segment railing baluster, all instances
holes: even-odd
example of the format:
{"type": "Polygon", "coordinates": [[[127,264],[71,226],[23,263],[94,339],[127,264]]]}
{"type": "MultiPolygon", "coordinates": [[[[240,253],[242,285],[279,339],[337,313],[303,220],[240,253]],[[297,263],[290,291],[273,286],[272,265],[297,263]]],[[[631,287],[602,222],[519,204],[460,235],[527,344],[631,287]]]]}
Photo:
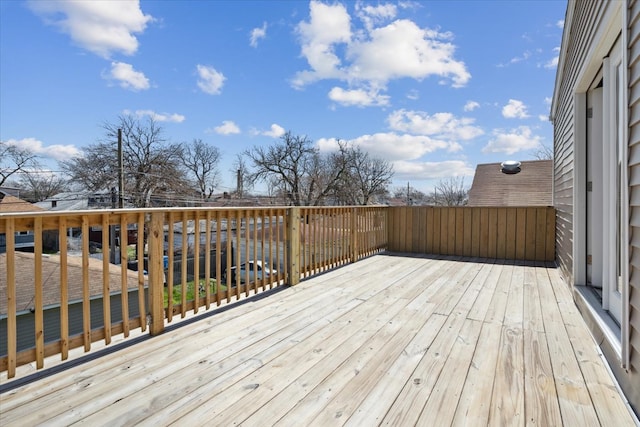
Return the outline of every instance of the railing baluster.
{"type": "Polygon", "coordinates": [[[221,237],[222,233],[221,222],[221,213],[219,210],[216,214],[216,306],[219,306],[221,303],[221,298],[222,274],[221,258],[222,248],[221,237]]]}
{"type": "Polygon", "coordinates": [[[68,357],[69,345],[69,323],[68,290],[67,239],[67,221],[65,216],[59,217],[58,237],[59,241],[60,261],[60,334],[61,350],[61,359],[65,361],[68,357]]]}
{"type": "Polygon", "coordinates": [[[139,212],[137,220],[137,264],[138,272],[137,276],[138,280],[138,302],[140,322],[141,330],[144,332],[147,328],[147,314],[145,300],[144,277],[144,254],[145,232],[145,213],[139,212]]]}
{"type": "Polygon", "coordinates": [[[129,310],[129,303],[128,264],[128,224],[126,215],[121,213],[120,216],[120,237],[119,235],[120,249],[121,285],[121,302],[122,324],[123,333],[124,337],[128,337],[130,333],[129,310]]]}
{"type": "Polygon", "coordinates": [[[166,279],[167,283],[167,318],[170,323],[173,318],[173,313],[174,305],[173,301],[174,279],[174,269],[175,265],[174,260],[174,235],[175,231],[174,228],[175,218],[173,212],[169,212],[168,219],[167,253],[168,260],[167,277],[166,279]]]}
{"type": "Polygon", "coordinates": [[[91,347],[91,329],[90,306],[89,268],[89,219],[87,215],[83,215],[81,220],[82,234],[82,295],[83,321],[83,340],[85,353],[89,351],[91,347]]]}
{"type": "Polygon", "coordinates": [[[164,290],[163,281],[163,251],[164,233],[163,229],[164,223],[164,213],[156,211],[152,213],[149,228],[148,238],[149,243],[148,260],[148,274],[150,310],[151,319],[150,326],[150,335],[157,335],[163,332],[164,328],[164,307],[163,294],[164,290]]]}
{"type": "Polygon", "coordinates": [[[7,348],[8,350],[7,359],[8,364],[7,369],[9,378],[13,378],[16,374],[17,348],[17,326],[16,291],[15,260],[15,222],[13,218],[6,219],[6,256],[7,300],[7,348]]]}
{"type": "Polygon", "coordinates": [[[188,254],[188,222],[187,211],[185,210],[182,215],[181,254],[181,318],[186,317],[187,289],[187,276],[188,268],[187,270],[188,254]]]}
{"type": "Polygon", "coordinates": [[[205,305],[207,311],[210,308],[211,300],[211,239],[212,235],[211,222],[211,212],[207,210],[206,215],[206,223],[205,232],[206,236],[205,247],[205,305]]]}
{"type": "MultiPolygon", "coordinates": [[[[259,259],[263,261],[263,268],[266,266],[264,253],[266,245],[271,245],[272,233],[271,224],[267,218],[267,211],[264,209],[260,209],[256,211],[256,220],[260,222],[260,228],[259,232],[254,230],[254,244],[253,259],[258,260],[259,259]]],[[[265,290],[266,288],[266,279],[263,274],[260,280],[256,280],[256,289],[265,290]]]]}
{"type": "Polygon", "coordinates": [[[276,239],[275,237],[276,257],[276,276],[275,280],[279,286],[281,279],[281,269],[282,271],[281,264],[281,240],[280,236],[281,232],[281,210],[276,208],[275,215],[275,231],[276,239]]]}
{"type": "Polygon", "coordinates": [[[291,255],[288,249],[287,245],[290,240],[289,227],[289,223],[290,219],[287,215],[287,211],[286,209],[282,211],[282,229],[283,237],[282,241],[283,257],[282,264],[283,270],[281,278],[286,284],[290,275],[289,264],[289,258],[291,255]]]}
{"type": "Polygon", "coordinates": [[[301,241],[300,234],[300,207],[292,207],[289,211],[287,229],[287,234],[289,238],[287,251],[288,253],[287,257],[289,262],[287,269],[288,271],[288,275],[287,280],[289,285],[293,286],[299,283],[301,274],[300,261],[300,245],[301,241]]]}
{"type": "Polygon", "coordinates": [[[200,265],[199,261],[200,259],[200,220],[199,213],[196,211],[194,215],[194,255],[193,253],[194,265],[193,290],[194,298],[194,315],[198,312],[199,305],[199,301],[200,265]]]}
{"type": "Polygon", "coordinates": [[[109,214],[105,212],[102,216],[102,228],[101,232],[102,238],[102,269],[102,280],[103,290],[102,294],[103,316],[103,325],[105,344],[109,344],[111,341],[111,324],[110,301],[110,258],[111,251],[110,244],[110,235],[109,214]]]}
{"type": "Polygon", "coordinates": [[[44,332],[43,303],[43,285],[42,262],[42,217],[37,217],[34,223],[34,256],[35,270],[34,274],[35,294],[35,332],[36,354],[36,363],[38,370],[44,366],[44,332]]]}
{"type": "Polygon", "coordinates": [[[226,260],[226,299],[229,303],[231,299],[231,268],[233,264],[233,260],[232,233],[232,223],[231,225],[232,218],[229,211],[225,211],[226,233],[226,245],[227,249],[226,260]]]}

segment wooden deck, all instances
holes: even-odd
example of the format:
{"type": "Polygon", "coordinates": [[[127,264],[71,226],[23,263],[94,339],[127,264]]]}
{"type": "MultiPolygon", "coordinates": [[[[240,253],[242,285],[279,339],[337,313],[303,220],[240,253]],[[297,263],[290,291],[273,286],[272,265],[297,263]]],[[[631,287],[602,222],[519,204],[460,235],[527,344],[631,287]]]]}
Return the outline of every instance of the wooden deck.
{"type": "Polygon", "coordinates": [[[603,362],[598,350],[556,269],[489,261],[379,255],[310,279],[293,287],[212,315],[204,314],[200,320],[167,330],[164,334],[10,390],[0,395],[0,426],[67,425],[76,422],[86,425],[210,425],[281,426],[464,425],[618,426],[635,425],[603,362]]]}

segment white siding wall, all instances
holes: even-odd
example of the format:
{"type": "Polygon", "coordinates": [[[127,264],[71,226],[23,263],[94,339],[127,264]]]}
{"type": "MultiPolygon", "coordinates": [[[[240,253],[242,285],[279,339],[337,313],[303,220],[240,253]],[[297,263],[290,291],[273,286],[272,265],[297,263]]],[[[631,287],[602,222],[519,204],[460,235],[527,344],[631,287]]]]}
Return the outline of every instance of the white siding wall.
{"type": "MultiPolygon", "coordinates": [[[[554,121],[554,203],[557,210],[557,260],[568,283],[575,283],[573,275],[573,227],[575,150],[576,137],[575,96],[577,92],[585,92],[584,81],[579,83],[580,73],[590,51],[597,42],[594,37],[607,7],[606,1],[569,1],[568,8],[574,8],[569,37],[564,41],[567,45],[564,59],[562,80],[556,88],[557,96],[554,121]],[[578,90],[578,84],[584,85],[578,90]]],[[[628,399],[636,411],[640,411],[640,0],[628,0],[627,19],[627,43],[629,91],[628,95],[629,179],[629,239],[629,267],[630,365],[628,371],[621,370],[619,361],[609,353],[607,357],[628,399]]]]}
{"type": "Polygon", "coordinates": [[[629,211],[630,223],[630,244],[629,253],[630,257],[629,276],[630,293],[629,297],[630,305],[629,309],[630,323],[630,374],[635,388],[634,392],[636,399],[640,399],[640,1],[632,0],[629,5],[628,18],[629,91],[628,95],[629,101],[629,149],[628,153],[629,171],[629,191],[630,207],[629,211]]]}
{"type": "Polygon", "coordinates": [[[580,1],[575,3],[572,25],[574,35],[580,33],[580,37],[568,37],[569,44],[564,61],[564,77],[559,86],[557,111],[554,121],[554,203],[557,210],[557,255],[559,264],[569,283],[573,283],[573,211],[574,137],[575,133],[574,124],[574,98],[578,75],[582,65],[585,61],[589,47],[593,42],[593,35],[598,22],[601,18],[603,3],[594,1],[580,1]]]}

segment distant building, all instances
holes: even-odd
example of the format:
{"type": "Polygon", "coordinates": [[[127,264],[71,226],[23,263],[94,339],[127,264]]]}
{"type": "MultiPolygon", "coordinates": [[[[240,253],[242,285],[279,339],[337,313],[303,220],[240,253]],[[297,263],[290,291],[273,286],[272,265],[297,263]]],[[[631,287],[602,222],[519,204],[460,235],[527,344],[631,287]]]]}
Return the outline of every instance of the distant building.
{"type": "Polygon", "coordinates": [[[505,207],[522,206],[553,206],[552,194],[553,160],[538,160],[536,161],[525,161],[519,162],[519,167],[514,166],[513,170],[507,170],[503,168],[501,163],[478,164],[469,194],[468,206],[480,207],[485,206],[505,207]]]}
{"type": "Polygon", "coordinates": [[[54,211],[79,210],[112,208],[111,192],[105,191],[92,193],[82,192],[66,192],[60,193],[43,201],[35,203],[36,205],[45,210],[54,211]]]}
{"type": "MultiPolygon", "coordinates": [[[[8,189],[2,188],[0,191],[0,214],[42,211],[43,209],[19,198],[9,193],[8,189]]],[[[18,250],[32,251],[34,247],[34,236],[32,232],[19,232],[21,231],[15,233],[15,248],[18,250]]],[[[6,238],[5,234],[0,234],[0,253],[6,252],[6,238]]]]}

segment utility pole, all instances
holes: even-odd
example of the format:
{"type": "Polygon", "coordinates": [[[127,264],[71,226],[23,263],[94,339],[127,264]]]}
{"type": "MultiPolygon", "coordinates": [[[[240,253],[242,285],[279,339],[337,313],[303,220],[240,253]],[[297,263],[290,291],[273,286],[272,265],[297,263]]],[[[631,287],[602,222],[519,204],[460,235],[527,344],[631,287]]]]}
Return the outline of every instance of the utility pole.
{"type": "MultiPolygon", "coordinates": [[[[110,242],[110,262],[113,264],[117,264],[116,259],[116,225],[111,225],[109,230],[110,242]]],[[[116,207],[117,197],[116,188],[112,186],[111,191],[111,206],[114,210],[116,207]]],[[[103,256],[107,255],[103,253],[103,256]]]]}
{"type": "Polygon", "coordinates": [[[124,171],[123,160],[122,137],[122,129],[118,129],[118,195],[119,193],[118,202],[118,207],[123,209],[124,205],[124,195],[123,193],[124,189],[124,171]]]}

